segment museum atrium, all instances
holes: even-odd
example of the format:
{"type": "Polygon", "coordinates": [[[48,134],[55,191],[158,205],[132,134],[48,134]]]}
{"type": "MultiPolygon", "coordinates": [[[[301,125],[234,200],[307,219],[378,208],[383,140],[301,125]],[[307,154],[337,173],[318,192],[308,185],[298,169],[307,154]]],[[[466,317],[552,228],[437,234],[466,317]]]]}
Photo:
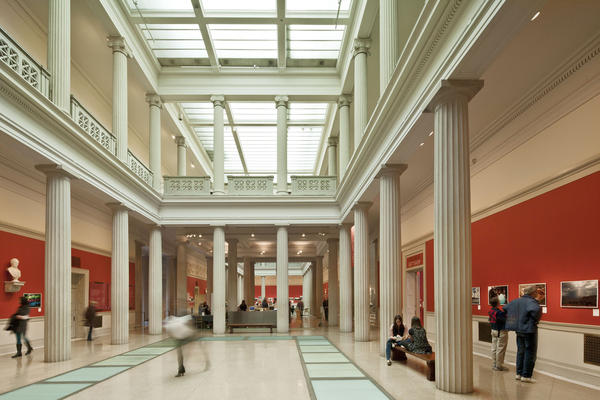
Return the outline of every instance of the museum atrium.
{"type": "Polygon", "coordinates": [[[1,0],[0,5],[0,253],[5,285],[0,297],[0,372],[0,399],[162,399],[169,398],[366,400],[389,399],[598,399],[600,395],[600,319],[598,306],[600,199],[600,0],[1,0]],[[520,315],[523,303],[534,310],[520,315]]]}

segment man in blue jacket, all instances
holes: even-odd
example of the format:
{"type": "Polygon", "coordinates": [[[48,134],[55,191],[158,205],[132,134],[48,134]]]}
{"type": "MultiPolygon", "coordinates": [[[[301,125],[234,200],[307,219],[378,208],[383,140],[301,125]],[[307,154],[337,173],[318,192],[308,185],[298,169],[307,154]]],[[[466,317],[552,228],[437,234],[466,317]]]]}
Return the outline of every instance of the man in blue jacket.
{"type": "Polygon", "coordinates": [[[539,303],[534,297],[537,290],[535,286],[525,288],[523,296],[511,302],[503,308],[506,313],[506,329],[515,331],[517,336],[517,346],[516,379],[524,382],[531,383],[535,382],[532,378],[533,371],[536,359],[537,347],[537,326],[541,316],[541,309],[539,303]]]}

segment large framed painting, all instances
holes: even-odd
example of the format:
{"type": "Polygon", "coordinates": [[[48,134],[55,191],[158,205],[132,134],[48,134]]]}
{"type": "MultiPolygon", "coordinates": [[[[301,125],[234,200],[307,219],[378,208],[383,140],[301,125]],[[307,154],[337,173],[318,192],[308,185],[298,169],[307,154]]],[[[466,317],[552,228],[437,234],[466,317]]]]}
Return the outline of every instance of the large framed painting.
{"type": "Polygon", "coordinates": [[[536,287],[537,295],[538,300],[540,304],[540,306],[544,307],[547,305],[546,300],[546,283],[528,283],[526,284],[519,284],[519,296],[523,296],[525,288],[529,287],[530,286],[534,286],[536,287]]]}
{"type": "Polygon", "coordinates": [[[561,307],[566,308],[598,308],[598,280],[582,280],[580,281],[569,281],[561,282],[561,307]]]}
{"type": "Polygon", "coordinates": [[[508,285],[496,285],[494,286],[488,286],[488,304],[490,304],[490,300],[494,297],[498,297],[501,306],[502,305],[506,304],[509,302],[509,298],[508,285]]]}
{"type": "Polygon", "coordinates": [[[472,305],[480,305],[480,287],[472,287],[472,305]]]}

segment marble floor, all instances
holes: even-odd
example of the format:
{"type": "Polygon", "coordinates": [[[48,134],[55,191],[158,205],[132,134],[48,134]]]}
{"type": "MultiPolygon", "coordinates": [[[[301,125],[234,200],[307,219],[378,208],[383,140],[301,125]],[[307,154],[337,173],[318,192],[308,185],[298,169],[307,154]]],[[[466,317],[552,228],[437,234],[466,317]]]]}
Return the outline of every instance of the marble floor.
{"type": "MultiPolygon", "coordinates": [[[[320,327],[317,321],[305,321],[303,329],[296,322],[288,336],[251,331],[241,331],[232,335],[214,337],[206,330],[199,339],[184,346],[186,376],[179,378],[174,377],[177,371],[177,356],[172,343],[163,336],[149,336],[140,331],[132,332],[129,345],[110,346],[108,337],[101,337],[91,343],[80,341],[73,342],[73,360],[57,363],[43,363],[43,349],[36,350],[31,357],[14,360],[8,355],[0,356],[0,371],[3,377],[0,384],[0,398],[23,398],[48,399],[61,397],[60,386],[68,384],[76,385],[79,380],[94,383],[84,386],[66,387],[75,399],[123,399],[139,397],[145,400],[170,398],[269,399],[399,399],[447,399],[470,398],[484,399],[563,400],[568,396],[578,400],[599,399],[600,392],[540,374],[536,374],[537,384],[525,384],[514,380],[514,366],[507,372],[493,372],[489,366],[489,359],[474,356],[474,376],[475,392],[469,396],[454,395],[438,391],[433,383],[426,380],[424,363],[414,360],[387,366],[377,352],[377,342],[353,343],[351,334],[340,333],[336,328],[320,327]],[[25,390],[11,391],[47,379],[43,392],[32,393],[30,398],[25,390]]],[[[376,339],[377,332],[373,330],[372,335],[376,339]]]]}

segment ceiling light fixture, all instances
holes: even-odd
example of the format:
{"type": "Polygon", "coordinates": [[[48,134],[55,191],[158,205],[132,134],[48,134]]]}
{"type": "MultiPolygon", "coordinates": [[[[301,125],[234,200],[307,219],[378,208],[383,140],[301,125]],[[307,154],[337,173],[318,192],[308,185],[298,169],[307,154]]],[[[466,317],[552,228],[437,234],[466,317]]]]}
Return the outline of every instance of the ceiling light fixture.
{"type": "Polygon", "coordinates": [[[305,238],[307,236],[305,235],[307,234],[303,233],[302,232],[301,237],[305,238]]]}
{"type": "Polygon", "coordinates": [[[191,168],[195,168],[195,165],[192,163],[190,164],[191,168]]]}
{"type": "Polygon", "coordinates": [[[533,16],[531,19],[531,21],[533,21],[539,16],[541,12],[539,11],[537,11],[533,16]]]}
{"type": "Polygon", "coordinates": [[[424,142],[421,142],[423,143],[420,143],[419,147],[420,145],[420,147],[424,146],[424,142]]]}
{"type": "Polygon", "coordinates": [[[199,234],[198,237],[201,238],[204,236],[201,234],[199,234]]]}
{"type": "Polygon", "coordinates": [[[172,135],[172,139],[175,140],[175,135],[172,135]]]}
{"type": "Polygon", "coordinates": [[[434,133],[434,131],[431,131],[429,134],[429,136],[432,136],[434,133]]]}
{"type": "Polygon", "coordinates": [[[265,252],[263,249],[261,252],[260,250],[260,255],[264,255],[265,253],[265,252]]]}
{"type": "Polygon", "coordinates": [[[256,236],[254,235],[256,234],[252,233],[249,235],[253,238],[256,236]]]}
{"type": "Polygon", "coordinates": [[[301,255],[303,252],[304,251],[301,250],[297,251],[297,255],[301,255]]]}

